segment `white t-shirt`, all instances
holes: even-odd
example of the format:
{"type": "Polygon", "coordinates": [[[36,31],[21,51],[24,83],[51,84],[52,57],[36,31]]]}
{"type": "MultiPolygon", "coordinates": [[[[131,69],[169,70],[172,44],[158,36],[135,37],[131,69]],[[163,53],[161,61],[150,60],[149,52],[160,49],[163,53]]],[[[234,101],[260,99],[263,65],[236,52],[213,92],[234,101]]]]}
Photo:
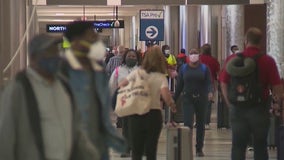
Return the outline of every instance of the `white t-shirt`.
{"type": "MultiPolygon", "coordinates": [[[[151,103],[151,109],[162,109],[160,103],[161,89],[166,87],[167,89],[168,87],[168,82],[166,78],[165,74],[160,73],[156,72],[152,72],[148,74],[148,79],[150,91],[151,100],[150,105],[151,103]]],[[[137,73],[139,69],[137,69],[129,74],[126,78],[128,80],[132,78],[134,78],[137,73]]]]}

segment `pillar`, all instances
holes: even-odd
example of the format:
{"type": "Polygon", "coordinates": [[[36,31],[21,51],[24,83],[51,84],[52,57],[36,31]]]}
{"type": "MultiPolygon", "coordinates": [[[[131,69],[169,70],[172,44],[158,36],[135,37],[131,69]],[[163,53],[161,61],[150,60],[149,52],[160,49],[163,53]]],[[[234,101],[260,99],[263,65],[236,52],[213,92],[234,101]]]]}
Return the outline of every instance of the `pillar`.
{"type": "Polygon", "coordinates": [[[198,32],[199,25],[199,21],[200,13],[199,15],[200,7],[201,6],[194,5],[191,5],[187,6],[180,6],[180,20],[179,25],[180,31],[179,35],[180,39],[180,49],[185,47],[187,54],[189,50],[193,48],[198,48],[198,40],[199,30],[198,32]]]}
{"type": "Polygon", "coordinates": [[[276,61],[278,69],[280,73],[280,75],[283,79],[284,73],[284,26],[284,9],[283,11],[284,5],[284,1],[282,0],[268,0],[267,5],[267,53],[273,57],[276,61]]]}
{"type": "MultiPolygon", "coordinates": [[[[25,68],[27,64],[27,37],[29,36],[25,36],[24,37],[25,33],[31,37],[30,30],[27,30],[29,19],[34,19],[30,16],[32,8],[33,10],[32,4],[32,0],[21,0],[23,1],[14,0],[4,1],[0,1],[0,18],[1,16],[0,23],[0,60],[0,85],[3,85],[6,81],[10,79],[21,69],[25,68]],[[9,63],[14,55],[15,55],[16,51],[19,51],[13,62],[12,60],[11,66],[4,71],[4,69],[9,63]],[[19,44],[22,42],[22,45],[19,44]]],[[[30,23],[30,26],[34,26],[33,23],[30,23]]],[[[34,20],[30,22],[35,22],[34,20]]]]}
{"type": "Polygon", "coordinates": [[[165,20],[164,31],[164,44],[166,44],[170,46],[171,50],[172,53],[177,54],[179,53],[179,45],[180,41],[179,36],[180,32],[179,31],[179,6],[165,6],[164,9],[165,13],[164,22],[165,20]]]}
{"type": "Polygon", "coordinates": [[[200,41],[199,47],[206,43],[212,44],[211,43],[211,7],[208,5],[202,5],[200,9],[200,38],[199,43],[200,41]]]}
{"type": "Polygon", "coordinates": [[[229,53],[231,53],[230,48],[233,45],[237,45],[241,51],[242,49],[243,51],[244,43],[244,6],[242,5],[228,5],[224,7],[223,20],[223,25],[225,25],[226,32],[224,33],[226,34],[225,41],[226,41],[225,48],[225,57],[228,56],[229,53]]]}

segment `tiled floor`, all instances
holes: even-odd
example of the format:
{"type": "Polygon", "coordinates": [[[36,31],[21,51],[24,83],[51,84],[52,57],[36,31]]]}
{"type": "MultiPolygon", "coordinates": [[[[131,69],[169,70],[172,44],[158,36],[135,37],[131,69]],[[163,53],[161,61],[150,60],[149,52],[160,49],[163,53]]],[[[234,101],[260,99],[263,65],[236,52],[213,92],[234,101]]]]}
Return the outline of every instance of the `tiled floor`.
{"type": "MultiPolygon", "coordinates": [[[[204,149],[205,157],[199,158],[201,157],[195,157],[194,155],[194,160],[228,160],[230,159],[231,139],[231,131],[226,129],[218,130],[216,128],[216,124],[212,124],[210,130],[206,130],[205,141],[204,149]]],[[[162,131],[159,142],[157,159],[160,160],[166,160],[166,126],[162,131]]],[[[114,152],[111,152],[111,160],[130,160],[130,158],[120,158],[120,155],[114,152]]],[[[276,150],[269,150],[269,152],[270,160],[276,160],[276,150]]],[[[253,152],[251,151],[247,151],[247,160],[253,160],[253,152]]],[[[193,142],[195,142],[195,130],[193,130],[193,142]]]]}
{"type": "MultiPolygon", "coordinates": [[[[215,122],[217,122],[217,108],[216,103],[214,103],[212,109],[211,121],[214,123],[211,124],[211,128],[210,130],[206,130],[205,136],[204,149],[205,157],[195,157],[194,153],[194,160],[230,160],[231,148],[231,130],[225,129],[217,129],[217,126],[215,122]]],[[[166,142],[167,144],[166,135],[166,127],[164,127],[160,136],[159,143],[158,147],[157,160],[167,160],[166,155],[166,142]]],[[[120,154],[111,151],[111,160],[129,160],[132,158],[120,158],[120,154]]],[[[276,160],[276,149],[269,150],[269,160],[276,160]]],[[[246,160],[253,160],[253,151],[247,151],[246,158],[246,160]]],[[[195,144],[195,136],[196,132],[194,128],[193,133],[193,147],[195,144]]],[[[195,150],[193,152],[195,153],[195,150]]]]}

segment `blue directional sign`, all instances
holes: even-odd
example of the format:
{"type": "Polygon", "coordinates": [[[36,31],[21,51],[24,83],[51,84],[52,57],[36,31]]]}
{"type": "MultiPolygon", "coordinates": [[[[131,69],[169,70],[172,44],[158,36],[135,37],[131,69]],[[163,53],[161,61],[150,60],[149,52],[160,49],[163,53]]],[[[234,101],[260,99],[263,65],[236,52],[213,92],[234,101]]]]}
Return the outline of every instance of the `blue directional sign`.
{"type": "Polygon", "coordinates": [[[140,10],[140,41],[147,41],[151,40],[152,41],[163,41],[164,39],[164,11],[162,10],[140,10]]]}

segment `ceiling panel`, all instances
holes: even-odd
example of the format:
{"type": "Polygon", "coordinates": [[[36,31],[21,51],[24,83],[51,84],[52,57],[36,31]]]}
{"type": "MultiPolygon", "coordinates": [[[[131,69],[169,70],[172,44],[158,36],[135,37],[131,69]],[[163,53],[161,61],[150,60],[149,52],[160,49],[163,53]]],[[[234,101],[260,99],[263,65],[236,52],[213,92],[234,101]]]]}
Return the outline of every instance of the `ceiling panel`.
{"type": "MultiPolygon", "coordinates": [[[[90,19],[109,19],[113,17],[114,13],[114,7],[106,6],[95,6],[69,5],[39,5],[41,6],[37,6],[37,13],[39,21],[47,21],[54,20],[52,21],[62,20],[70,20],[68,21],[79,19],[84,16],[90,19]]],[[[161,9],[164,7],[162,6],[145,6],[147,5],[139,6],[134,6],[128,5],[126,6],[121,6],[118,8],[118,12],[119,18],[123,17],[134,16],[139,15],[139,10],[142,9],[161,9]]]]}

